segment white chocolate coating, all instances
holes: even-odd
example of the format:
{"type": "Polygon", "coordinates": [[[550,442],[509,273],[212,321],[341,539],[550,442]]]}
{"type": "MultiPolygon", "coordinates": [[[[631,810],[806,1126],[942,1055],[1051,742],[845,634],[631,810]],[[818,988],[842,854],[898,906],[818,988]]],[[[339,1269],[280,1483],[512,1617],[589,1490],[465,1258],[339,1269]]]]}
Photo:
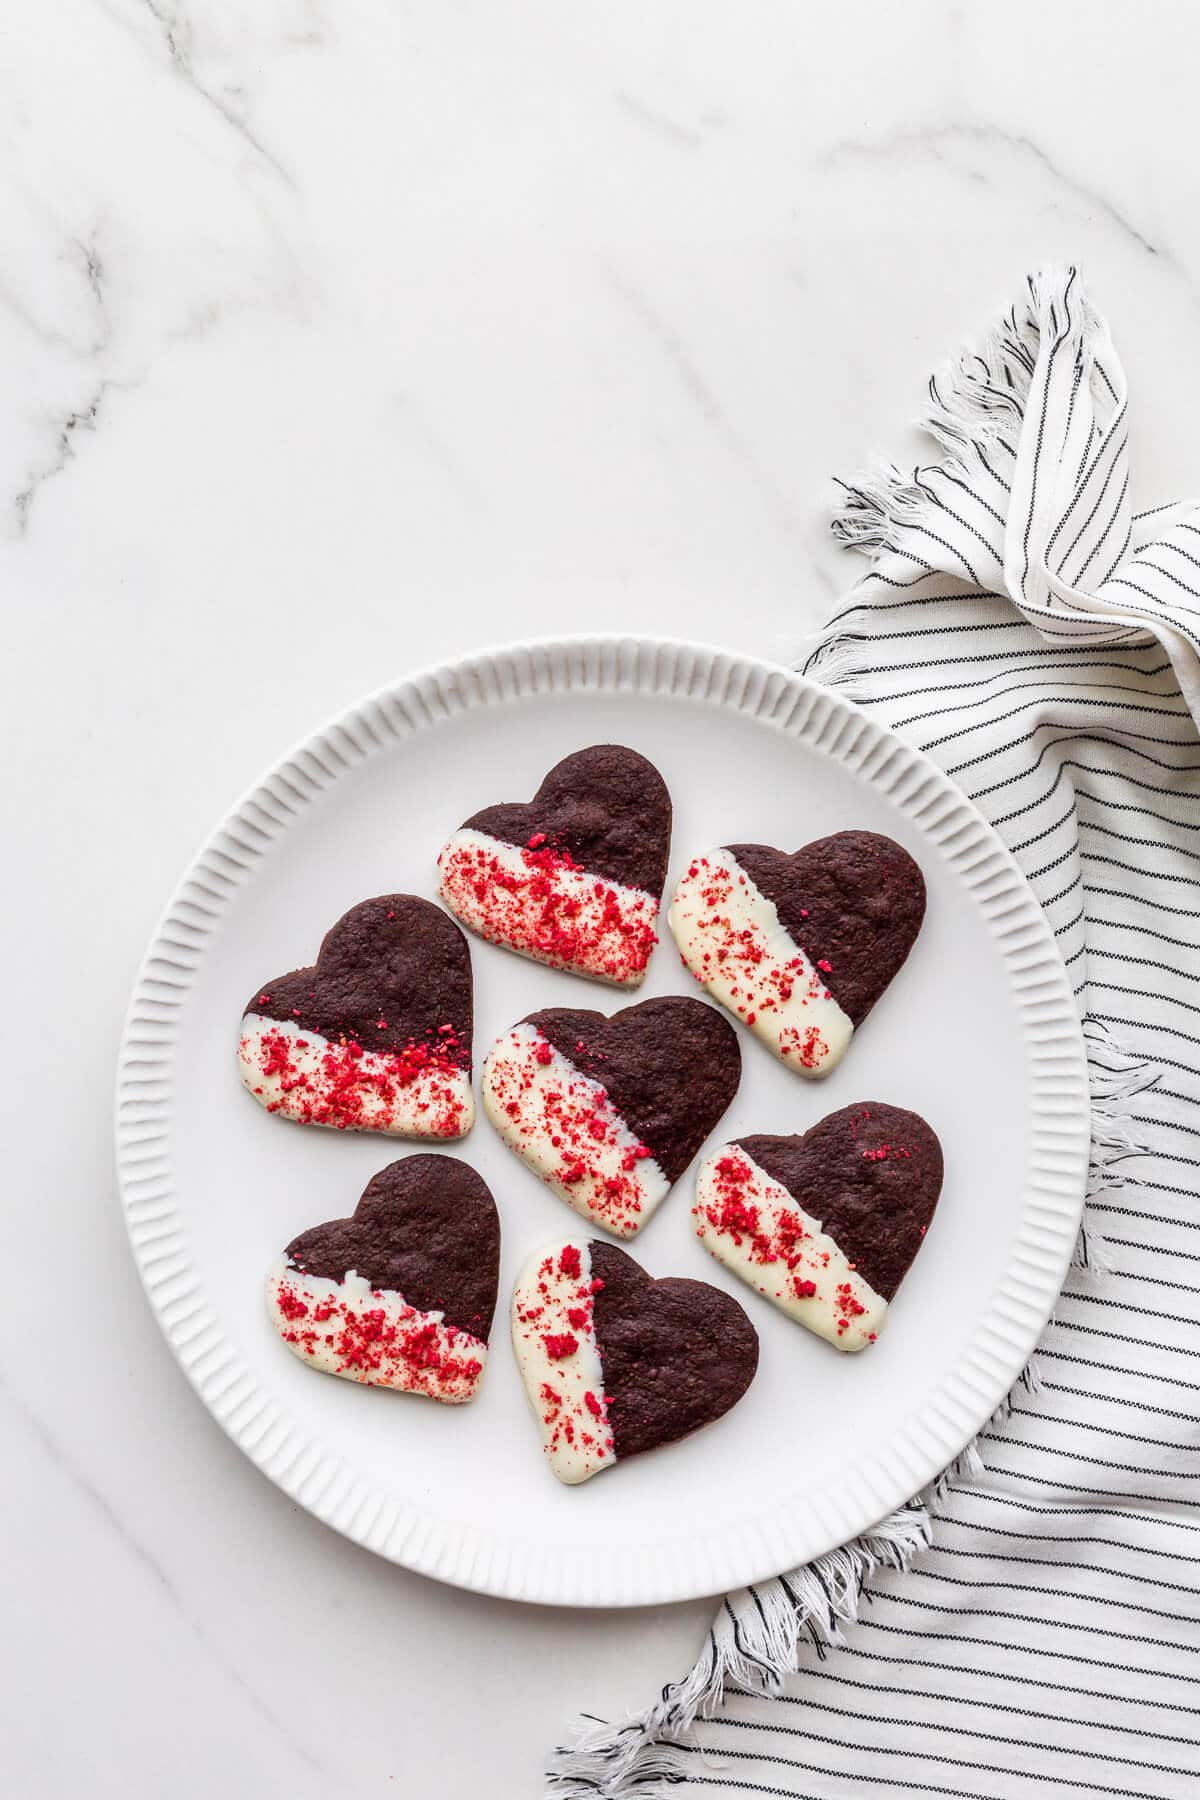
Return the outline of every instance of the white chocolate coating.
{"type": "Polygon", "coordinates": [[[474,1103],[468,1070],[444,1057],[430,1057],[420,1050],[409,1056],[370,1051],[355,1045],[337,1043],[290,1020],[279,1020],[252,1013],[242,1018],[237,1061],[243,1084],[266,1109],[296,1121],[337,1129],[366,1130],[401,1137],[451,1140],[464,1137],[474,1124],[474,1103]]]}
{"type": "Polygon", "coordinates": [[[587,1243],[567,1240],[549,1244],[529,1257],[517,1278],[512,1303],[512,1337],[515,1355],[542,1438],[544,1452],[551,1471],[563,1484],[576,1485],[614,1465],[616,1458],[604,1392],[602,1367],[594,1330],[591,1263],[587,1243]]]}
{"type": "Polygon", "coordinates": [[[843,1352],[856,1352],[875,1340],[886,1319],[889,1305],[856,1270],[817,1218],[804,1209],[787,1189],[770,1177],[741,1147],[731,1143],[704,1161],[697,1176],[697,1199],[692,1211],[697,1235],[712,1255],[792,1318],[843,1352]]]}
{"type": "Polygon", "coordinates": [[[659,902],[647,891],[623,885],[571,864],[569,860],[545,844],[513,845],[476,830],[460,829],[448,841],[438,857],[439,896],[464,924],[486,939],[551,966],[570,970],[622,987],[636,987],[643,980],[649,956],[657,940],[654,931],[659,902]]]}
{"type": "Polygon", "coordinates": [[[480,1339],[444,1322],[443,1312],[414,1309],[393,1289],[372,1290],[366,1279],[349,1270],[340,1282],[304,1273],[284,1255],[271,1266],[266,1283],[267,1315],[285,1343],[300,1360],[319,1371],[364,1384],[420,1394],[446,1404],[464,1404],[476,1397],[486,1368],[487,1346],[480,1339]]]}
{"type": "Polygon", "coordinates": [[[646,1223],[671,1187],[659,1164],[622,1119],[602,1085],[581,1072],[530,1023],[524,1021],[500,1035],[483,1064],[481,1086],[483,1110],[503,1140],[548,1186],[574,1209],[618,1237],[630,1238],[646,1223]]]}
{"type": "Polygon", "coordinates": [[[782,926],[776,906],[766,897],[726,849],[717,849],[694,858],[677,886],[667,920],[685,964],[716,1000],[752,1029],[784,1064],[807,1078],[824,1076],[840,1061],[853,1033],[853,1023],[825,986],[824,974],[782,926]]]}

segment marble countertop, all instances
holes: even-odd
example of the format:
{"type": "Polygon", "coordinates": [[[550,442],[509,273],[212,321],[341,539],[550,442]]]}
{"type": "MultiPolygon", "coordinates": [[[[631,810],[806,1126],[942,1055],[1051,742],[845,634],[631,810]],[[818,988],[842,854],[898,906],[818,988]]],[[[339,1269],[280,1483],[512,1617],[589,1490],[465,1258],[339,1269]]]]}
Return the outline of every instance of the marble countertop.
{"type": "Polygon", "coordinates": [[[9,853],[8,1270],[0,1347],[6,1486],[3,1750],[6,1790],[27,1800],[392,1793],[533,1800],[544,1749],[576,1711],[632,1708],[691,1660],[710,1606],[592,1615],[519,1608],[453,1592],[380,1563],[298,1512],[231,1447],[189,1391],[145,1306],[125,1244],[112,1173],[110,1099],[119,1024],[140,951],[179,869],[234,796],[292,740],[384,678],[487,641],[571,629],[650,630],[787,656],[847,579],[823,528],[829,479],[874,444],[902,447],[930,365],[1013,296],[1029,266],[1053,256],[1080,260],[1122,343],[1147,493],[1186,491],[1199,458],[1187,428],[1200,377],[1200,170],[1191,140],[1199,27],[1194,8],[1010,0],[1002,12],[932,0],[849,8],[471,0],[435,7],[388,0],[9,0],[1,75],[0,556],[5,594],[5,836],[9,853]]]}

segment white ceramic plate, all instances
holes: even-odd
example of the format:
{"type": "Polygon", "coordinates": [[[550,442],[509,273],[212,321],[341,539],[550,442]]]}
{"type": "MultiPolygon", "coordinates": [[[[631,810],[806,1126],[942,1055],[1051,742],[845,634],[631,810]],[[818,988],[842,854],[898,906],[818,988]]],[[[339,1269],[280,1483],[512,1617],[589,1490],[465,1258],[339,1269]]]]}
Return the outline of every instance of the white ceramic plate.
{"type": "MultiPolygon", "coordinates": [[[[1079,1020],[1055,942],[1011,857],[972,806],[931,763],[836,696],[781,668],[690,644],[584,638],[486,652],[384,688],[298,748],[245,797],[196,858],[154,936],[133,997],[119,1066],[117,1150],[129,1232],[152,1306],[196,1390],[233,1439],[290,1496],[348,1537],[425,1575],[512,1598],[561,1604],[645,1604],[715,1593],[798,1565],[866,1528],[933,1478],[988,1418],[1018,1375],[1058,1293],[1079,1224],[1089,1151],[1086,1066],[1079,1020]],[[242,1002],[268,977],[313,959],[323,931],[352,903],[381,891],[434,892],[434,857],[449,831],[487,802],[528,797],[559,756],[595,741],[623,741],[649,756],[665,775],[676,809],[669,886],[692,850],[737,840],[790,847],[839,828],[864,827],[895,835],[922,864],[930,891],[927,919],[911,958],[834,1073],[820,1084],[798,1081],[743,1031],[744,1081],[716,1137],[806,1129],[826,1112],[859,1099],[887,1100],[922,1112],[942,1137],[947,1170],[939,1214],[875,1349],[845,1357],[796,1326],[724,1271],[690,1234],[691,1171],[631,1248],[652,1273],[697,1276],[735,1292],[761,1334],[760,1372],[744,1400],[712,1429],[569,1490],[548,1473],[507,1342],[507,1302],[515,1272],[531,1248],[582,1223],[504,1149],[483,1117],[457,1152],[489,1180],[503,1219],[501,1294],[484,1392],[470,1408],[446,1408],[317,1376],[284,1350],[267,1323],[261,1289],[268,1262],[300,1228],[351,1211],[372,1172],[412,1148],[395,1140],[299,1128],[266,1115],[240,1088],[233,1058],[242,1002]]],[[[526,1012],[552,1003],[613,1009],[620,995],[471,940],[476,983],[476,1068],[496,1033],[526,1012]]],[[[637,998],[695,989],[666,939],[637,998]]]]}

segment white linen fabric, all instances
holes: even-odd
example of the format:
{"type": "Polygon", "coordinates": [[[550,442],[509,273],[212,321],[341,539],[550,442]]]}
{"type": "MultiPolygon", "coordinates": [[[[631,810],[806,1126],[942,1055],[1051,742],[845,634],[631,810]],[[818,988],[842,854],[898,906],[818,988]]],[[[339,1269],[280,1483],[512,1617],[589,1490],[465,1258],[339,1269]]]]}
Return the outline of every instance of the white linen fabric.
{"type": "Polygon", "coordinates": [[[807,666],[935,758],[970,795],[1018,858],[1059,940],[1086,1024],[1093,1081],[1093,1173],[1077,1261],[1036,1357],[1005,1409],[933,1488],[864,1539],[807,1568],[725,1599],[697,1667],[640,1717],[615,1726],[595,1722],[550,1761],[552,1794],[648,1797],[693,1788],[722,1796],[785,1796],[789,1800],[1116,1796],[1174,1800],[1200,1792],[1200,1023],[1200,506],[1192,502],[1132,510],[1125,379],[1105,325],[1071,269],[1037,275],[999,328],[930,383],[925,425],[940,447],[939,460],[906,473],[883,465],[846,489],[834,531],[870,561],[807,666]]]}

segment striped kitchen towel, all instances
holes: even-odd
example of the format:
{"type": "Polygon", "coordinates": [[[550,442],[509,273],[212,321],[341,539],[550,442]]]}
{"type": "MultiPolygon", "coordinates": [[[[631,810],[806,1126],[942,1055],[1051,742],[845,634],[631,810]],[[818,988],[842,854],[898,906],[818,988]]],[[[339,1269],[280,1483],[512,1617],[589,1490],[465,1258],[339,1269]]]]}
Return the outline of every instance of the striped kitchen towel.
{"type": "Polygon", "coordinates": [[[937,460],[908,472],[882,465],[845,489],[834,532],[868,557],[868,569],[836,614],[807,668],[929,753],[971,796],[1018,858],[1059,940],[1089,1036],[1094,1114],[1093,1174],[1076,1264],[1034,1361],[1003,1411],[935,1486],[863,1539],[808,1567],[725,1599],[696,1668],[640,1717],[614,1726],[595,1721],[551,1760],[555,1796],[650,1796],[691,1786],[718,1795],[830,1800],[1118,1795],[1157,1800],[1200,1794],[1200,1157],[1200,503],[1132,509],[1125,379],[1104,322],[1069,269],[1038,275],[1000,326],[931,383],[923,424],[939,447],[937,460]]]}

